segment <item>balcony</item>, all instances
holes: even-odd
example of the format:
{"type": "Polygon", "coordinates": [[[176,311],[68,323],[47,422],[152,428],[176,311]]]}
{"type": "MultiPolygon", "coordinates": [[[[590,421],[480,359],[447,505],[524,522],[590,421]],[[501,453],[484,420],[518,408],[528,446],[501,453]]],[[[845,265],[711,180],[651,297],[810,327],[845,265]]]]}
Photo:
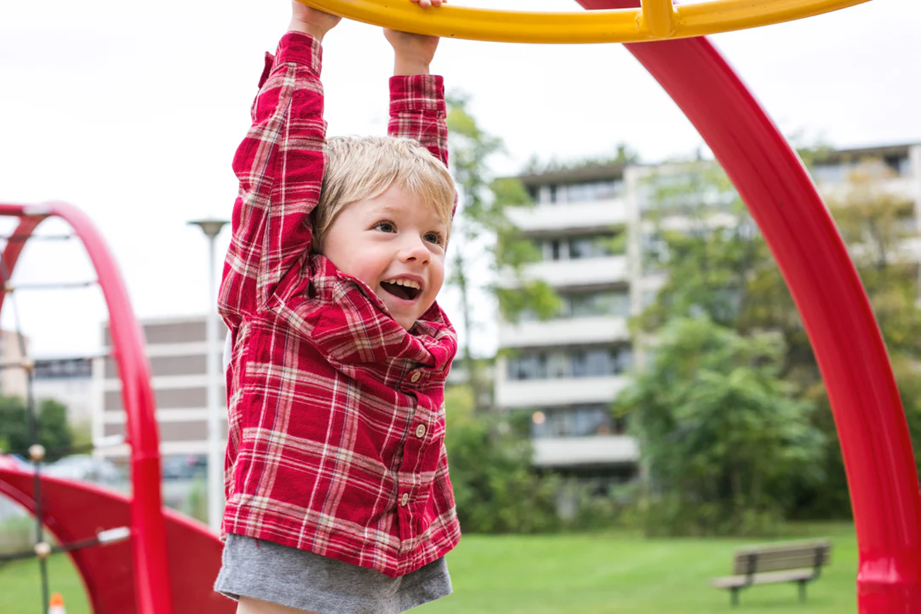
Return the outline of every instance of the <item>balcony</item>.
{"type": "Polygon", "coordinates": [[[548,232],[555,234],[564,234],[568,231],[607,230],[613,226],[624,225],[627,221],[627,207],[622,199],[538,205],[528,208],[515,208],[508,212],[510,220],[526,234],[534,234],[548,232]]]}
{"type": "MultiPolygon", "coordinates": [[[[529,279],[539,279],[556,288],[586,286],[610,285],[627,282],[629,273],[627,257],[623,255],[605,257],[567,260],[551,260],[534,263],[527,266],[524,271],[524,278],[529,279]]],[[[500,284],[504,287],[513,287],[517,285],[514,275],[509,271],[503,271],[500,275],[500,284]]]]}
{"type": "Polygon", "coordinates": [[[496,401],[498,406],[506,409],[519,408],[536,408],[540,407],[611,402],[622,389],[630,382],[626,376],[609,376],[607,377],[596,377],[529,380],[497,380],[496,385],[496,401]]]}
{"type": "Polygon", "coordinates": [[[596,316],[592,317],[571,318],[543,321],[529,321],[516,324],[502,324],[499,329],[499,346],[506,348],[544,347],[567,344],[606,343],[620,341],[628,341],[630,337],[626,318],[613,316],[596,316]]]}
{"type": "Polygon", "coordinates": [[[533,466],[545,468],[568,468],[580,466],[598,466],[624,464],[635,464],[639,459],[639,446],[634,438],[626,436],[592,436],[588,437],[577,437],[542,439],[531,440],[534,447],[533,466]]]}

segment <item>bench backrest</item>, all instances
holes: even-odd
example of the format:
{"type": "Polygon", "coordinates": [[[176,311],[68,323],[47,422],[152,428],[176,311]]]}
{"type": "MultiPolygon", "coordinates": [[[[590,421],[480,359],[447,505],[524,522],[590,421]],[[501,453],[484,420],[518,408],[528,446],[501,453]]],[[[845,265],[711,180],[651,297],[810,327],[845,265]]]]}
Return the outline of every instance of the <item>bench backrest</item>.
{"type": "Polygon", "coordinates": [[[737,551],[735,556],[733,573],[739,575],[752,573],[816,567],[830,563],[831,542],[827,539],[808,542],[801,542],[748,547],[737,551]]]}

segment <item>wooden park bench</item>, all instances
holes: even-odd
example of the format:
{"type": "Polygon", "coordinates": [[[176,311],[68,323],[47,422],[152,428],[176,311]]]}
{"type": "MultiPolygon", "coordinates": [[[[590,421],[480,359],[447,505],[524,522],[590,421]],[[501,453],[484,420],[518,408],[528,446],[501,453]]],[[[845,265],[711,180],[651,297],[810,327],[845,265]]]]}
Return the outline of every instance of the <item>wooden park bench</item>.
{"type": "Polygon", "coordinates": [[[714,578],[712,582],[713,587],[731,590],[731,602],[733,606],[738,605],[740,590],[756,584],[791,582],[798,582],[800,601],[806,601],[806,583],[818,579],[822,566],[830,562],[831,543],[828,539],[815,541],[769,544],[744,548],[736,552],[734,559],[733,576],[714,578]]]}

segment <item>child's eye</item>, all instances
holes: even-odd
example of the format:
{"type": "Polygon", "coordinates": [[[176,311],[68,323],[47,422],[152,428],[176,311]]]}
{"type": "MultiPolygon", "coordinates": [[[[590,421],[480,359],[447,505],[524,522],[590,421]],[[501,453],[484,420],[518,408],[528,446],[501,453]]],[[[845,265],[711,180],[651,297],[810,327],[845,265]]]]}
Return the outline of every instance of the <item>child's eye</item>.
{"type": "Polygon", "coordinates": [[[443,245],[443,237],[441,233],[432,231],[425,234],[424,236],[424,240],[438,245],[443,245]]]}
{"type": "Polygon", "coordinates": [[[375,224],[373,228],[381,231],[387,233],[392,233],[396,231],[396,227],[393,223],[386,221],[382,221],[375,224]]]}

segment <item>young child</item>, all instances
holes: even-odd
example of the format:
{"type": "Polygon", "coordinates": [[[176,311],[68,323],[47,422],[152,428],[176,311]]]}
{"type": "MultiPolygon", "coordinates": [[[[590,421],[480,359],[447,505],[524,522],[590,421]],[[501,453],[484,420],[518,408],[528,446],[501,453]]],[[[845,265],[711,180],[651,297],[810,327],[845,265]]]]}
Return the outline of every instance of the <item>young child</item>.
{"type": "MultiPolygon", "coordinates": [[[[442,78],[427,74],[438,39],[385,30],[395,54],[395,75],[390,82],[390,137],[326,139],[320,71],[322,38],[340,19],[293,2],[293,20],[274,57],[269,55],[252,112],[254,124],[237,151],[233,165],[242,187],[233,212],[233,237],[225,264],[218,308],[230,331],[232,351],[227,373],[229,436],[225,470],[224,558],[214,589],[239,601],[238,613],[300,612],[366,614],[398,613],[452,592],[444,556],[460,539],[444,444],[444,383],[457,347],[455,330],[434,300],[444,280],[444,261],[456,193],[447,168],[445,109],[442,78]]],[[[441,5],[442,0],[412,0],[425,7],[441,5]]]]}

